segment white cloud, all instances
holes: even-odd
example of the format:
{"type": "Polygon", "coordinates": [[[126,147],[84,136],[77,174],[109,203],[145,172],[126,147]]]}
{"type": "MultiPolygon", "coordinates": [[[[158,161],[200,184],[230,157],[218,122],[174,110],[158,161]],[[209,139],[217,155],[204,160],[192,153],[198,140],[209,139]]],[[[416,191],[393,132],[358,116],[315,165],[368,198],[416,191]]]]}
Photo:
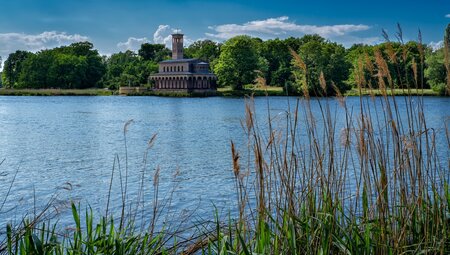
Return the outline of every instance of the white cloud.
{"type": "MultiPolygon", "coordinates": [[[[170,25],[159,25],[153,36],[153,43],[158,44],[163,44],[167,46],[165,47],[171,48],[171,43],[172,37],[170,36],[174,33],[182,33],[182,30],[176,29],[171,28],[170,25]]],[[[194,42],[194,41],[187,36],[185,34],[184,39],[184,46],[188,46],[194,42]]]]}
{"type": "Polygon", "coordinates": [[[149,41],[146,37],[142,38],[129,37],[127,41],[125,42],[119,42],[117,45],[117,47],[121,50],[125,50],[123,51],[130,50],[134,51],[138,49],[139,49],[142,44],[144,43],[148,43],[149,41]]]}
{"type": "Polygon", "coordinates": [[[35,52],[43,49],[52,48],[76,42],[89,40],[88,36],[84,36],[77,34],[68,34],[64,32],[51,31],[47,31],[40,34],[11,33],[0,33],[0,56],[6,56],[10,53],[14,52],[17,50],[25,50],[35,52]]]}
{"type": "MultiPolygon", "coordinates": [[[[171,48],[171,42],[172,38],[171,35],[176,32],[181,33],[181,30],[176,30],[171,28],[170,25],[159,25],[153,35],[153,43],[158,44],[163,44],[167,46],[165,47],[171,48]]],[[[143,43],[149,43],[151,42],[148,38],[144,37],[143,38],[129,37],[126,42],[120,42],[116,45],[121,51],[130,50],[134,51],[138,50],[143,43]]],[[[186,36],[184,38],[184,45],[187,46],[194,42],[186,36]]]]}
{"type": "Polygon", "coordinates": [[[311,25],[301,25],[291,21],[289,21],[289,17],[283,15],[282,17],[270,18],[263,20],[250,21],[243,24],[226,24],[215,26],[211,26],[208,28],[215,31],[212,33],[206,33],[206,36],[221,39],[228,39],[237,35],[247,35],[263,37],[273,37],[287,34],[291,35],[296,34],[318,34],[326,38],[341,36],[343,36],[353,32],[365,31],[371,28],[369,26],[361,24],[356,25],[352,24],[330,25],[323,26],[311,25]]]}
{"type": "Polygon", "coordinates": [[[435,42],[433,42],[433,41],[428,44],[428,46],[433,50],[431,51],[435,51],[444,47],[444,43],[442,39],[441,41],[435,42]]]}
{"type": "Polygon", "coordinates": [[[38,34],[12,33],[0,33],[0,55],[5,62],[9,54],[14,52],[17,50],[24,50],[34,52],[45,49],[57,47],[64,45],[67,45],[71,43],[89,40],[89,37],[76,34],[68,34],[65,32],[48,31],[38,34]]]}
{"type": "Polygon", "coordinates": [[[450,18],[450,14],[446,14],[445,16],[446,18],[450,18]]]}
{"type": "Polygon", "coordinates": [[[156,44],[163,44],[167,46],[169,46],[171,41],[171,35],[174,31],[171,29],[169,25],[159,25],[153,36],[153,42],[156,44]]]}

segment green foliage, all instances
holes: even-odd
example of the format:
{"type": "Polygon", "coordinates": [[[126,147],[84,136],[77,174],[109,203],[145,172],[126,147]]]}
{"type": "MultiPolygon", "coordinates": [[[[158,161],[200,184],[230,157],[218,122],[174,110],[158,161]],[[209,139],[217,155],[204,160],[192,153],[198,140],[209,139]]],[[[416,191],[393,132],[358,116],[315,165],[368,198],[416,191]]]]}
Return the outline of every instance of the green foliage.
{"type": "Polygon", "coordinates": [[[200,40],[193,43],[187,47],[184,51],[185,57],[188,58],[195,58],[199,59],[203,61],[212,62],[219,57],[220,53],[221,44],[219,43],[214,42],[210,40],[200,40]]]}
{"type": "Polygon", "coordinates": [[[425,76],[432,89],[442,95],[450,94],[450,61],[450,24],[448,24],[445,31],[444,36],[444,47],[433,52],[434,51],[428,50],[426,57],[426,62],[427,68],[425,71],[425,76]]]}
{"type": "Polygon", "coordinates": [[[112,89],[116,89],[121,86],[139,86],[142,84],[147,84],[149,75],[158,71],[158,65],[154,61],[148,60],[143,60],[143,57],[140,57],[130,50],[125,52],[121,52],[111,55],[106,61],[107,67],[106,74],[104,78],[104,83],[108,88],[112,89]]]}
{"type": "Polygon", "coordinates": [[[16,86],[20,75],[22,70],[22,66],[25,60],[34,54],[31,53],[26,51],[19,51],[19,50],[14,53],[9,54],[8,58],[7,59],[4,64],[4,67],[2,75],[3,84],[4,84],[6,88],[12,88],[16,86]]]}
{"type": "MultiPolygon", "coordinates": [[[[441,94],[446,94],[448,76],[445,64],[445,52],[442,48],[434,53],[423,44],[411,41],[404,43],[400,32],[397,33],[399,42],[391,42],[385,34],[387,41],[378,45],[369,45],[355,44],[346,51],[342,45],[328,41],[318,35],[306,35],[300,38],[275,39],[264,41],[259,38],[253,38],[246,36],[237,36],[228,40],[222,44],[208,40],[197,41],[185,48],[185,58],[197,58],[210,63],[211,68],[218,77],[218,82],[221,87],[231,86],[234,90],[242,90],[246,84],[254,84],[257,77],[257,83],[282,87],[289,95],[300,94],[302,86],[307,85],[309,94],[319,96],[330,96],[336,93],[332,84],[343,93],[350,88],[359,90],[358,86],[363,89],[378,89],[379,64],[376,59],[375,52],[379,52],[386,64],[392,83],[388,83],[388,77],[384,77],[388,86],[392,84],[392,89],[431,88],[441,94]],[[296,66],[290,50],[297,52],[307,68],[303,69],[296,66]],[[325,92],[319,85],[319,77],[322,72],[327,83],[325,92]]],[[[37,89],[46,88],[81,89],[99,87],[115,89],[121,86],[152,86],[149,75],[158,72],[158,62],[170,57],[170,50],[161,44],[143,43],[137,53],[130,51],[116,53],[108,57],[101,57],[90,42],[78,42],[70,45],[38,52],[34,54],[26,51],[20,51],[10,54],[4,65],[0,83],[5,88],[25,89],[30,88],[37,89]]],[[[450,33],[450,26],[447,26],[446,34],[450,33]]],[[[450,41],[447,34],[444,41],[450,41]]]]}
{"type": "Polygon", "coordinates": [[[284,87],[283,85],[283,90],[284,94],[291,96],[298,95],[300,95],[300,90],[299,92],[298,87],[294,82],[290,81],[286,81],[284,87]]]}
{"type": "Polygon", "coordinates": [[[290,53],[288,48],[287,39],[285,41],[278,39],[268,40],[262,43],[261,52],[261,56],[267,60],[268,64],[268,69],[265,76],[268,85],[277,86],[283,85],[286,81],[291,80],[291,71],[290,64],[292,57],[290,53]]]}
{"type": "MultiPolygon", "coordinates": [[[[2,72],[0,72],[0,89],[2,86],[2,76],[3,78],[2,72]]],[[[2,65],[3,63],[2,58],[0,55],[0,70],[2,69],[2,65]]]]}
{"type": "Polygon", "coordinates": [[[80,89],[64,89],[57,88],[53,89],[0,89],[0,95],[5,96],[104,96],[115,95],[114,91],[111,91],[107,89],[102,88],[80,89]]]}
{"type": "Polygon", "coordinates": [[[55,88],[80,89],[93,87],[97,86],[105,71],[105,67],[102,60],[97,51],[93,49],[92,43],[88,42],[78,42],[67,46],[41,51],[35,54],[24,52],[17,52],[9,56],[7,61],[8,65],[7,72],[4,79],[7,80],[9,88],[55,88]]]}
{"type": "Polygon", "coordinates": [[[433,52],[431,50],[427,52],[426,62],[427,68],[425,71],[425,76],[428,82],[433,90],[438,92],[444,94],[445,92],[447,81],[447,72],[445,67],[444,58],[444,48],[439,49],[433,52]]]}
{"type": "Polygon", "coordinates": [[[300,47],[303,43],[303,40],[301,38],[289,37],[284,40],[284,44],[289,48],[295,51],[295,52],[299,52],[298,51],[300,47]]]}
{"type": "Polygon", "coordinates": [[[254,71],[261,69],[260,63],[262,62],[259,58],[257,48],[257,44],[250,36],[237,36],[225,42],[221,49],[221,52],[217,63],[214,68],[214,70],[218,77],[220,85],[225,86],[229,85],[233,87],[233,89],[242,90],[244,85],[247,84],[253,83],[256,77],[256,72],[254,71]]]}
{"type": "Polygon", "coordinates": [[[341,45],[327,41],[323,38],[317,35],[310,36],[304,36],[302,39],[302,44],[299,49],[298,53],[306,66],[306,70],[298,68],[293,71],[297,83],[300,87],[307,86],[309,93],[316,96],[327,95],[332,95],[336,93],[331,83],[333,82],[340,91],[344,92],[347,88],[344,81],[348,79],[350,64],[345,58],[346,54],[345,48],[341,45]],[[324,92],[320,85],[319,78],[322,71],[327,82],[326,91],[324,92]]]}
{"type": "Polygon", "coordinates": [[[160,44],[156,44],[144,43],[144,45],[143,43],[138,51],[138,55],[143,59],[141,60],[148,61],[159,62],[163,60],[168,58],[170,55],[171,51],[164,46],[166,45],[160,44]]]}
{"type": "Polygon", "coordinates": [[[45,50],[35,54],[31,55],[23,64],[23,70],[20,74],[19,81],[13,88],[49,88],[53,86],[58,87],[60,84],[49,84],[47,81],[57,77],[52,77],[48,76],[49,71],[52,64],[55,59],[54,53],[50,50],[45,50]]]}
{"type": "Polygon", "coordinates": [[[74,228],[63,235],[56,231],[58,225],[47,223],[38,224],[27,220],[23,224],[23,228],[15,229],[10,225],[7,226],[7,238],[6,247],[1,247],[0,251],[10,255],[15,254],[25,255],[30,254],[40,255],[53,254],[57,255],[61,254],[168,254],[163,244],[165,240],[165,233],[135,232],[131,223],[121,229],[117,228],[113,219],[108,219],[104,217],[94,222],[94,216],[91,209],[86,209],[83,220],[79,207],[72,204],[72,216],[74,228]]]}
{"type": "Polygon", "coordinates": [[[426,47],[425,45],[412,41],[404,43],[402,42],[392,42],[388,41],[375,46],[357,44],[352,46],[347,52],[346,58],[351,64],[349,77],[346,82],[349,86],[356,87],[360,85],[364,88],[378,88],[377,79],[378,68],[375,57],[375,51],[380,52],[387,65],[388,70],[390,74],[394,88],[406,89],[409,88],[430,88],[424,81],[424,72],[425,67],[423,61],[423,52],[426,47]]]}
{"type": "Polygon", "coordinates": [[[347,85],[354,88],[358,86],[358,84],[364,87],[376,88],[377,83],[376,78],[374,74],[374,70],[371,70],[368,65],[372,66],[375,65],[374,60],[374,47],[372,46],[361,44],[355,44],[347,50],[346,59],[351,65],[349,72],[349,78],[345,81],[347,85]]]}
{"type": "Polygon", "coordinates": [[[260,113],[251,98],[246,107],[247,146],[242,154],[237,153],[232,142],[231,149],[233,170],[240,214],[237,220],[223,223],[215,215],[216,227],[214,238],[202,252],[209,254],[415,254],[419,253],[449,254],[450,228],[449,224],[450,202],[450,192],[448,184],[447,168],[439,164],[429,165],[428,161],[437,156],[437,144],[424,142],[435,136],[446,137],[446,133],[423,132],[418,135],[423,126],[427,126],[422,99],[408,95],[404,98],[407,109],[399,110],[395,106],[398,98],[384,95],[376,101],[361,95],[360,116],[354,116],[354,111],[339,96],[341,117],[335,115],[337,103],[332,100],[322,100],[298,99],[281,119],[279,114],[275,117],[269,114],[262,127],[256,119],[260,113]],[[347,121],[340,131],[335,129],[337,121],[344,116],[347,121]],[[384,136],[391,136],[393,142],[382,141],[384,136]],[[297,133],[299,125],[306,131],[301,134],[297,133]],[[426,176],[446,176],[439,179],[431,179],[426,176]],[[243,162],[241,155],[249,155],[247,161],[243,162]],[[241,170],[241,166],[249,165],[250,169],[241,170]],[[398,119],[404,111],[411,113],[398,119]],[[313,103],[320,110],[312,110],[313,103]],[[405,144],[402,139],[408,139],[409,143],[405,144]],[[338,135],[340,142],[335,142],[338,135]]]}

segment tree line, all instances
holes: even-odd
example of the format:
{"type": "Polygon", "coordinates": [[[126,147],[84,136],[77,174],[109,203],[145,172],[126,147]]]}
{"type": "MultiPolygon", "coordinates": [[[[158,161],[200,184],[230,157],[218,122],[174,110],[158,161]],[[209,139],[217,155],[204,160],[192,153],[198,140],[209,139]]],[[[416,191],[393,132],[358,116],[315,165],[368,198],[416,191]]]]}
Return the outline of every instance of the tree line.
{"type": "MultiPolygon", "coordinates": [[[[195,42],[187,47],[184,54],[186,58],[197,58],[210,63],[212,71],[218,76],[219,86],[229,86],[237,90],[242,89],[248,84],[254,84],[256,80],[262,81],[269,86],[281,86],[292,94],[301,93],[305,88],[315,95],[319,91],[328,95],[334,94],[337,88],[341,92],[360,86],[377,89],[379,85],[378,78],[380,59],[384,59],[391,84],[397,88],[430,88],[444,94],[448,80],[446,56],[449,44],[450,25],[446,28],[444,48],[434,50],[419,41],[402,42],[401,35],[394,43],[386,36],[386,42],[376,45],[356,44],[347,49],[342,45],[328,40],[318,35],[306,35],[300,38],[274,39],[264,41],[260,39],[247,36],[236,36],[222,43],[205,40],[195,42]],[[321,86],[326,86],[325,93],[321,86]]],[[[158,72],[158,62],[170,58],[171,51],[163,45],[144,43],[137,52],[131,51],[119,52],[107,57],[101,56],[91,42],[79,42],[66,46],[44,50],[34,53],[23,51],[17,51],[9,55],[4,64],[0,86],[8,88],[61,88],[65,89],[102,88],[116,89],[120,86],[151,86],[150,74],[158,72]]]]}

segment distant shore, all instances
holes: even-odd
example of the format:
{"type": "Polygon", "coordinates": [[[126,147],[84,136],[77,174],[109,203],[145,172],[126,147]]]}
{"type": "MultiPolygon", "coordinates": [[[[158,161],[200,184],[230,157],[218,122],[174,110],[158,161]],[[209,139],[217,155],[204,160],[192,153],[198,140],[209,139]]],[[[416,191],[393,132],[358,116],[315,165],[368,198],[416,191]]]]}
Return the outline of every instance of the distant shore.
{"type": "Polygon", "coordinates": [[[0,91],[0,96],[104,96],[117,95],[117,92],[111,90],[94,88],[90,89],[3,89],[3,87],[0,91]]]}
{"type": "MultiPolygon", "coordinates": [[[[248,87],[244,90],[233,90],[229,87],[219,88],[215,94],[208,93],[204,94],[200,93],[196,93],[174,92],[166,93],[154,91],[150,91],[127,95],[130,96],[155,96],[178,97],[200,97],[211,96],[234,97],[240,97],[252,95],[255,96],[287,96],[281,87],[252,88],[248,87]]],[[[8,89],[0,88],[0,96],[106,96],[119,95],[118,90],[112,90],[96,88],[86,89],[8,89]]],[[[417,90],[415,89],[410,90],[404,89],[395,89],[394,92],[396,96],[404,96],[408,95],[417,96],[421,95],[424,96],[440,96],[438,93],[430,89],[417,90]]],[[[365,89],[361,91],[362,95],[369,95],[378,96],[382,95],[381,91],[377,89],[371,90],[365,89]]],[[[358,96],[360,91],[353,89],[346,92],[344,96],[358,96]]],[[[392,94],[391,90],[387,90],[388,95],[392,94]]]]}

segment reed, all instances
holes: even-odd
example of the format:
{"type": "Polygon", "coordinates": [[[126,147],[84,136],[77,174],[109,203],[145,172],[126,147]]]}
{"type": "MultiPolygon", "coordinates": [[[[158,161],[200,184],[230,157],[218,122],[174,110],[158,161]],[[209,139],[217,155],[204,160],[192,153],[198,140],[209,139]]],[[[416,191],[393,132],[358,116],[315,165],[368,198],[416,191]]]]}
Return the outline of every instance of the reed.
{"type": "MultiPolygon", "coordinates": [[[[229,253],[244,254],[414,254],[419,253],[450,254],[450,219],[449,160],[438,156],[437,140],[446,141],[447,151],[450,146],[448,124],[446,130],[437,130],[428,126],[424,114],[423,98],[407,92],[406,97],[396,98],[393,90],[395,86],[382,52],[375,52],[375,66],[367,66],[362,59],[360,69],[373,70],[378,79],[381,97],[367,97],[362,94],[362,90],[371,90],[371,85],[366,83],[361,76],[359,87],[360,104],[358,109],[349,108],[340,92],[336,91],[336,99],[321,100],[307,96],[297,99],[283,115],[272,116],[268,111],[267,125],[259,126],[256,120],[257,113],[251,98],[247,101],[245,127],[249,144],[247,153],[252,157],[246,162],[241,162],[239,154],[232,141],[232,154],[240,219],[228,223],[228,227],[218,228],[215,234],[219,239],[202,250],[206,253],[219,254],[229,253]],[[244,178],[236,173],[245,169],[251,173],[244,178]],[[311,112],[312,104],[319,105],[320,113],[311,112]],[[400,102],[407,106],[406,113],[400,111],[398,106],[400,102]],[[335,100],[339,100],[340,109],[336,109],[335,100]],[[341,113],[338,120],[337,110],[341,113]]],[[[397,54],[388,46],[386,54],[390,61],[396,64],[395,70],[403,69],[401,58],[407,54],[407,47],[397,54]]],[[[420,63],[413,66],[415,88],[423,88],[423,80],[417,76],[417,68],[424,66],[420,63]]],[[[297,53],[292,52],[296,65],[303,70],[308,70],[297,53]]],[[[326,91],[326,78],[321,73],[320,80],[322,90],[326,91]]],[[[396,34],[401,42],[402,32],[396,34]]]]}
{"type": "MultiPolygon", "coordinates": [[[[320,84],[324,94],[330,84],[338,95],[334,98],[320,99],[308,96],[307,80],[303,80],[304,97],[295,99],[287,98],[289,107],[283,114],[272,115],[267,97],[267,120],[262,124],[258,122],[259,109],[255,109],[252,97],[248,97],[242,125],[247,139],[247,151],[240,152],[231,140],[231,163],[235,182],[238,217],[224,217],[215,210],[211,221],[203,221],[188,228],[161,226],[157,225],[158,218],[164,215],[170,195],[163,204],[158,192],[159,168],[151,175],[142,173],[137,203],[127,204],[128,166],[125,162],[125,174],[119,167],[112,170],[111,179],[119,175],[123,198],[118,220],[109,214],[109,203],[105,215],[97,220],[90,209],[86,208],[83,218],[80,205],[71,204],[72,216],[75,227],[64,233],[57,231],[57,225],[49,223],[44,213],[15,227],[8,225],[6,242],[0,243],[0,253],[13,254],[275,254],[450,254],[450,167],[449,158],[439,158],[437,141],[444,141],[447,151],[450,147],[450,133],[446,124],[446,130],[438,130],[428,125],[425,117],[423,97],[413,95],[408,88],[404,97],[394,97],[395,82],[392,78],[384,54],[396,65],[393,71],[404,70],[402,58],[407,54],[407,47],[398,53],[388,46],[385,52],[375,52],[375,63],[363,57],[358,63],[358,85],[359,105],[355,107],[348,106],[344,97],[327,77],[320,75],[320,84]],[[152,187],[154,196],[151,207],[146,209],[143,193],[147,186],[152,187]],[[369,70],[379,84],[371,84],[364,79],[363,70],[369,70]],[[139,228],[134,226],[139,218],[146,223],[139,228]],[[378,87],[381,96],[374,97],[373,87],[378,87]],[[399,110],[398,103],[406,105],[406,112],[399,110]],[[191,233],[189,238],[181,239],[181,233],[191,233]],[[313,104],[318,106],[319,111],[313,111],[313,104]]],[[[414,64],[412,71],[416,90],[423,88],[423,77],[417,77],[424,65],[422,57],[421,63],[414,64]]],[[[308,68],[297,53],[292,51],[295,64],[306,72],[308,68]]],[[[147,163],[147,154],[156,139],[153,135],[144,156],[144,170],[147,163]]],[[[402,43],[402,33],[400,29],[397,36],[402,43]]],[[[124,126],[124,138],[130,124],[124,126]]],[[[117,156],[114,164],[121,166],[117,156]]]]}
{"type": "MultiPolygon", "coordinates": [[[[156,167],[153,174],[149,173],[148,164],[148,155],[156,139],[156,134],[148,140],[147,147],[144,153],[136,197],[129,195],[130,182],[129,177],[136,169],[130,169],[128,162],[127,133],[134,120],[130,120],[125,123],[123,130],[125,158],[123,167],[117,154],[114,159],[114,164],[112,169],[105,214],[96,215],[89,206],[85,206],[84,213],[81,205],[69,201],[72,216],[70,225],[63,225],[56,220],[61,211],[55,203],[58,194],[54,195],[42,209],[33,208],[36,213],[32,216],[24,216],[22,222],[16,225],[6,224],[6,232],[0,231],[0,254],[157,254],[175,254],[180,249],[184,249],[190,241],[189,232],[196,240],[196,226],[185,226],[184,221],[186,217],[179,217],[177,226],[166,223],[169,216],[174,214],[169,207],[175,187],[162,197],[159,192],[160,168],[156,167]],[[111,193],[113,189],[119,189],[121,198],[119,204],[114,211],[110,209],[111,203],[111,193]],[[112,187],[118,177],[118,187],[112,187]],[[150,201],[145,200],[149,194],[153,196],[150,201]]],[[[9,195],[9,190],[0,205],[0,213],[9,195]]],[[[13,187],[18,170],[16,171],[9,188],[13,187]]],[[[0,166],[4,162],[0,160],[0,166]]]]}

